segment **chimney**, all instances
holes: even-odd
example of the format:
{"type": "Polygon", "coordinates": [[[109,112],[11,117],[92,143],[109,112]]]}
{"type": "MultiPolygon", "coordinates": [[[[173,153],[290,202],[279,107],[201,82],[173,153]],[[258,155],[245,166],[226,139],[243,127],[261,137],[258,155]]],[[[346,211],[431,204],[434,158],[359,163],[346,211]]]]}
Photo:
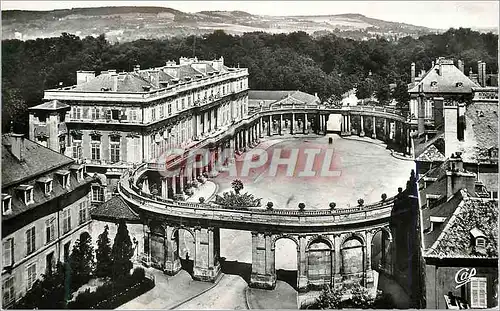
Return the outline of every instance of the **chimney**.
{"type": "Polygon", "coordinates": [[[413,61],[411,64],[411,83],[414,83],[415,82],[416,68],[415,64],[413,61]]]}
{"type": "Polygon", "coordinates": [[[455,152],[456,152],[459,146],[458,135],[458,103],[453,101],[444,101],[444,126],[445,156],[449,157],[455,152]]]}
{"type": "Polygon", "coordinates": [[[160,77],[159,76],[160,74],[159,70],[154,70],[151,74],[150,80],[151,78],[151,83],[156,87],[154,88],[159,88],[160,83],[159,82],[160,77]]]}
{"type": "Polygon", "coordinates": [[[116,74],[116,70],[114,73],[111,73],[112,83],[113,81],[112,90],[113,92],[117,92],[118,86],[118,74],[116,74]]]}
{"type": "Polygon", "coordinates": [[[469,78],[472,78],[473,72],[472,67],[470,67],[469,74],[469,78]]]}
{"type": "Polygon", "coordinates": [[[434,100],[434,109],[433,107],[434,113],[434,124],[436,128],[437,128],[442,125],[443,125],[444,121],[443,114],[443,110],[444,98],[442,97],[435,97],[434,100]]]}
{"type": "Polygon", "coordinates": [[[435,63],[433,60],[431,64],[431,69],[433,69],[435,65],[435,63]]]}
{"type": "Polygon", "coordinates": [[[487,63],[483,62],[481,64],[481,76],[483,77],[482,86],[486,86],[486,64],[487,63]]]}
{"type": "Polygon", "coordinates": [[[11,139],[11,151],[14,156],[20,161],[24,161],[24,135],[22,134],[18,134],[12,133],[11,135],[10,133],[11,139]]]}
{"type": "Polygon", "coordinates": [[[442,64],[440,61],[439,66],[439,71],[438,73],[441,77],[442,75],[442,64]]]}
{"type": "Polygon", "coordinates": [[[463,167],[463,161],[461,157],[461,152],[457,152],[452,154],[448,160],[448,166],[446,171],[447,181],[447,198],[449,198],[455,194],[462,189],[466,189],[470,193],[475,193],[475,188],[476,178],[475,174],[465,171],[463,167]]]}
{"type": "Polygon", "coordinates": [[[483,83],[483,79],[482,74],[483,73],[482,68],[482,61],[478,61],[478,82],[480,86],[485,86],[481,83],[483,83]]]}
{"type": "Polygon", "coordinates": [[[462,60],[458,60],[458,68],[463,74],[464,72],[464,65],[462,60]]]}
{"type": "Polygon", "coordinates": [[[425,97],[423,93],[423,85],[421,84],[419,85],[418,106],[418,134],[419,136],[425,133],[425,97]]]}
{"type": "Polygon", "coordinates": [[[134,66],[134,72],[136,72],[136,73],[140,71],[140,65],[138,64],[134,66]]]}

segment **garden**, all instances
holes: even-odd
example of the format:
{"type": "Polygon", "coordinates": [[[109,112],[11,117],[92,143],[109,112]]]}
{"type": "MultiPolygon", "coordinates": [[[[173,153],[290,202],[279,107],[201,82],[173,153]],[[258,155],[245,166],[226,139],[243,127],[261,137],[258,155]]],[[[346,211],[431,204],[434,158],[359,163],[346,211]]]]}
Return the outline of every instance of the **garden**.
{"type": "Polygon", "coordinates": [[[143,267],[136,267],[131,274],[133,266],[132,260],[133,248],[125,222],[120,222],[112,247],[108,236],[109,230],[107,225],[98,238],[97,247],[95,251],[89,234],[85,232],[81,234],[79,239],[75,242],[71,254],[62,262],[58,262],[53,269],[47,271],[13,307],[15,309],[113,309],[148,291],[154,287],[154,280],[147,277],[143,267]]]}

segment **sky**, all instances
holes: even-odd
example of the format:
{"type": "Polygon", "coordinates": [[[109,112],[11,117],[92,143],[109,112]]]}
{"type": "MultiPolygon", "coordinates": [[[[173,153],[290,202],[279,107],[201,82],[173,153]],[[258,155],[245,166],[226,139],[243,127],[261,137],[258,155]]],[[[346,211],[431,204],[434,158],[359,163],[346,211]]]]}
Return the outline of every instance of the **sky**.
{"type": "Polygon", "coordinates": [[[446,29],[452,27],[456,28],[461,27],[482,28],[499,27],[499,1],[385,1],[18,1],[1,1],[2,10],[18,9],[23,10],[43,10],[66,9],[78,7],[127,6],[155,6],[168,7],[182,11],[192,13],[207,10],[222,10],[229,11],[236,10],[245,11],[252,14],[269,15],[320,15],[350,13],[358,13],[374,18],[429,27],[446,29]]]}

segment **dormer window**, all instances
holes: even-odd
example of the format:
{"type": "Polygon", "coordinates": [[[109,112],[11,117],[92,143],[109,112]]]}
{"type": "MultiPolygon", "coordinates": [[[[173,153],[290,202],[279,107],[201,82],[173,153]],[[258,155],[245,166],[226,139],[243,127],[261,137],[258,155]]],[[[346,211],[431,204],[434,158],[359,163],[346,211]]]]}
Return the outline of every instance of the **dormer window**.
{"type": "Polygon", "coordinates": [[[17,189],[19,190],[21,194],[21,198],[24,202],[26,205],[34,203],[33,194],[33,186],[27,185],[20,185],[17,189]]]}
{"type": "Polygon", "coordinates": [[[55,173],[58,175],[59,175],[60,181],[63,188],[69,188],[70,186],[70,178],[69,171],[65,170],[60,170],[55,173]]]}
{"type": "Polygon", "coordinates": [[[440,197],[440,195],[428,194],[426,194],[426,204],[428,208],[433,208],[436,204],[438,200],[440,197]]]}
{"type": "Polygon", "coordinates": [[[12,210],[12,198],[10,195],[6,194],[2,194],[2,214],[4,215],[9,214],[12,210]]]}
{"type": "Polygon", "coordinates": [[[53,182],[52,178],[48,177],[44,177],[40,178],[36,181],[40,183],[45,195],[48,195],[52,193],[53,189],[53,182]]]}
{"type": "Polygon", "coordinates": [[[484,249],[486,246],[486,237],[484,233],[480,230],[477,228],[472,228],[474,229],[470,230],[470,233],[473,239],[473,245],[477,248],[484,249]]]}
{"type": "Polygon", "coordinates": [[[436,229],[446,221],[446,217],[430,216],[429,221],[430,219],[430,228],[429,233],[433,231],[436,229]]]}
{"type": "Polygon", "coordinates": [[[72,165],[70,168],[73,173],[75,176],[75,177],[78,182],[84,179],[84,175],[83,166],[81,165],[72,165]]]}

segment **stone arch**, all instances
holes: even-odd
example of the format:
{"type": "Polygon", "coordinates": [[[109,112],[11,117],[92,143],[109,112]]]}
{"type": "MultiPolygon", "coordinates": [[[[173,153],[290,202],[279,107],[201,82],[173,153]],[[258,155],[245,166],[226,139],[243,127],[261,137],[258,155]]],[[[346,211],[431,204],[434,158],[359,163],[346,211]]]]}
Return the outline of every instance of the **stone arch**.
{"type": "Polygon", "coordinates": [[[192,236],[195,241],[196,239],[196,237],[194,232],[191,228],[185,227],[181,226],[183,227],[175,227],[172,231],[170,238],[172,240],[176,239],[175,238],[175,235],[178,231],[182,229],[188,231],[192,236]]]}
{"type": "Polygon", "coordinates": [[[295,242],[296,246],[296,250],[299,251],[300,248],[298,239],[295,237],[291,235],[284,234],[280,234],[280,235],[273,236],[272,241],[271,250],[275,250],[275,246],[276,242],[280,239],[289,239],[295,242]]]}
{"type": "Polygon", "coordinates": [[[333,242],[326,236],[322,235],[316,235],[312,237],[311,237],[306,246],[306,251],[308,251],[309,250],[311,245],[318,242],[322,242],[326,244],[330,247],[330,250],[333,250],[334,248],[333,242]]]}
{"type": "Polygon", "coordinates": [[[370,245],[374,244],[373,243],[374,238],[376,234],[382,231],[386,233],[388,233],[387,234],[389,238],[389,242],[393,243],[393,238],[391,230],[388,227],[384,226],[385,227],[380,227],[374,230],[372,236],[372,240],[370,241],[370,245]]]}
{"type": "Polygon", "coordinates": [[[342,248],[345,242],[351,238],[355,238],[359,240],[361,242],[362,246],[365,246],[366,244],[366,240],[364,236],[359,232],[351,232],[353,233],[346,234],[342,237],[340,245],[341,247],[342,248]]]}
{"type": "Polygon", "coordinates": [[[344,238],[341,245],[341,257],[342,259],[341,270],[344,278],[358,280],[362,279],[363,275],[365,271],[366,251],[366,245],[365,241],[361,235],[352,233],[344,238]]]}
{"type": "Polygon", "coordinates": [[[330,239],[322,235],[316,235],[309,240],[306,247],[306,265],[305,267],[309,284],[315,288],[320,288],[325,285],[330,285],[332,281],[332,277],[333,267],[332,268],[334,246],[330,239]]]}

